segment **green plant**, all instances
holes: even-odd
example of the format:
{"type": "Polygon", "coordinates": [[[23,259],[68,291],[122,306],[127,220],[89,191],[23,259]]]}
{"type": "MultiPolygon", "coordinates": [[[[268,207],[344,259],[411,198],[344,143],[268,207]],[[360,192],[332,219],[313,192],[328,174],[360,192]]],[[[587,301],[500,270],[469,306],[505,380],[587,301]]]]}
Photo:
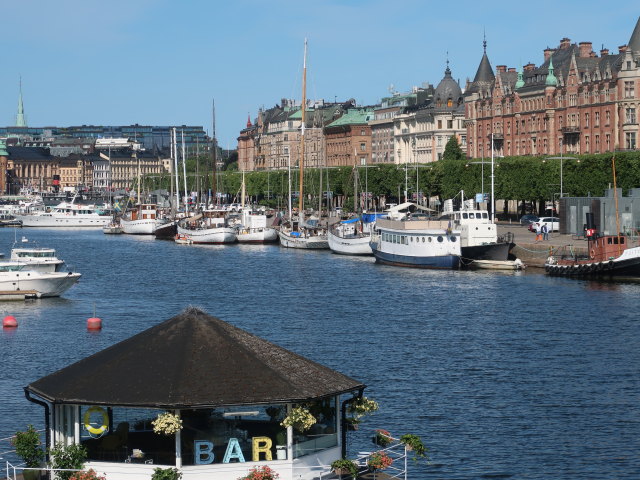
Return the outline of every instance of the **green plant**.
{"type": "Polygon", "coordinates": [[[368,459],[367,464],[370,469],[375,470],[382,470],[388,468],[393,463],[393,459],[386,453],[382,451],[378,451],[371,454],[368,459]]]}
{"type": "MultiPolygon", "coordinates": [[[[63,443],[57,443],[54,447],[49,450],[50,462],[51,469],[64,469],[79,470],[83,469],[87,456],[87,451],[85,447],[79,444],[64,445],[63,443]]],[[[56,477],[60,480],[69,480],[75,473],[71,471],[60,471],[62,472],[57,472],[56,477]]]]}
{"type": "Polygon", "coordinates": [[[385,447],[391,443],[393,439],[391,435],[388,431],[381,429],[377,429],[373,438],[373,443],[377,445],[385,447]]]}
{"type": "Polygon", "coordinates": [[[358,468],[357,464],[353,461],[348,459],[343,459],[336,460],[331,463],[331,467],[334,472],[339,475],[343,475],[347,473],[355,478],[357,476],[358,468]]]}
{"type": "Polygon", "coordinates": [[[12,444],[15,448],[16,454],[22,458],[27,468],[34,468],[39,466],[44,457],[44,450],[38,433],[32,425],[28,425],[27,430],[16,432],[15,436],[12,440],[12,444]]]}
{"type": "Polygon", "coordinates": [[[282,426],[287,427],[292,427],[301,432],[303,432],[307,430],[317,422],[316,418],[312,415],[306,407],[300,406],[295,406],[291,411],[284,419],[281,423],[282,426]]]}
{"type": "Polygon", "coordinates": [[[347,413],[351,414],[356,420],[360,418],[365,415],[375,412],[379,409],[379,404],[374,400],[363,396],[358,398],[357,398],[350,403],[347,408],[347,413]]]}
{"type": "Polygon", "coordinates": [[[151,478],[151,480],[178,480],[182,478],[182,473],[176,468],[155,468],[151,478]]]}
{"type": "Polygon", "coordinates": [[[425,446],[420,437],[414,434],[405,434],[400,437],[400,442],[406,445],[407,449],[414,452],[414,461],[419,457],[426,457],[428,450],[425,446]]]}
{"type": "Polygon", "coordinates": [[[259,467],[255,467],[251,468],[248,474],[243,477],[241,477],[237,480],[275,480],[279,478],[279,474],[269,467],[267,466],[263,466],[259,467]]]}
{"type": "Polygon", "coordinates": [[[87,471],[75,472],[68,480],[106,480],[106,476],[99,476],[92,468],[87,471]]]}

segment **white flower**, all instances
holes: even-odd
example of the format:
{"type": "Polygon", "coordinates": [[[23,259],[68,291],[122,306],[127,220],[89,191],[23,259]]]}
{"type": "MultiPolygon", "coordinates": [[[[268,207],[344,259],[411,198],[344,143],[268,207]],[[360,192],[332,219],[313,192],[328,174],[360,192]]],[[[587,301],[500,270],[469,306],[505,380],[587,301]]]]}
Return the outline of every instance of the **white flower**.
{"type": "Polygon", "coordinates": [[[169,412],[165,412],[158,415],[157,420],[152,421],[153,429],[154,433],[158,434],[171,435],[177,432],[182,429],[182,420],[176,415],[169,412]]]}

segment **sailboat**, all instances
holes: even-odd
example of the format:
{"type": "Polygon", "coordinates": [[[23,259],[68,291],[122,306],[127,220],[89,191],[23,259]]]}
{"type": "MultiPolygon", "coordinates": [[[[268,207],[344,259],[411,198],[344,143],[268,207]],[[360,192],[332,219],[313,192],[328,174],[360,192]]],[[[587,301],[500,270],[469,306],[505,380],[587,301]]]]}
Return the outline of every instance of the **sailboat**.
{"type": "MultiPolygon", "coordinates": [[[[329,245],[326,230],[319,225],[319,219],[315,217],[311,217],[305,220],[304,215],[304,198],[303,183],[305,143],[304,139],[306,123],[306,71],[307,41],[305,38],[304,47],[304,53],[302,87],[301,118],[301,151],[299,163],[300,174],[299,177],[299,198],[298,217],[297,222],[293,220],[291,209],[289,211],[290,226],[282,225],[278,233],[280,240],[280,245],[287,248],[312,249],[328,249],[329,245]]],[[[289,203],[291,198],[290,181],[289,182],[289,203]]]]}
{"type": "Polygon", "coordinates": [[[274,228],[267,226],[267,215],[263,213],[253,212],[251,208],[245,208],[246,191],[245,174],[243,169],[242,177],[241,198],[241,217],[240,224],[236,226],[237,234],[237,239],[239,243],[263,243],[274,242],[278,240],[278,233],[274,228]]]}
{"type": "Polygon", "coordinates": [[[153,235],[160,222],[157,216],[157,206],[154,204],[143,204],[141,201],[141,187],[140,160],[136,154],[138,168],[137,193],[137,199],[139,203],[137,207],[125,212],[120,221],[120,225],[122,229],[122,233],[140,235],[153,235]]]}

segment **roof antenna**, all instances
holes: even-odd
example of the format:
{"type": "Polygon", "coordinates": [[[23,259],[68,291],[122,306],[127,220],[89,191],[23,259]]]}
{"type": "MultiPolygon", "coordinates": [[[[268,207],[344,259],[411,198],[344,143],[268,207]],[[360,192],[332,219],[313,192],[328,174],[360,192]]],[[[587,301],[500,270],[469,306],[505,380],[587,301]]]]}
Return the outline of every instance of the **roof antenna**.
{"type": "Polygon", "coordinates": [[[487,28],[483,29],[483,48],[485,55],[486,53],[486,48],[487,44],[486,39],[486,29],[487,28]]]}

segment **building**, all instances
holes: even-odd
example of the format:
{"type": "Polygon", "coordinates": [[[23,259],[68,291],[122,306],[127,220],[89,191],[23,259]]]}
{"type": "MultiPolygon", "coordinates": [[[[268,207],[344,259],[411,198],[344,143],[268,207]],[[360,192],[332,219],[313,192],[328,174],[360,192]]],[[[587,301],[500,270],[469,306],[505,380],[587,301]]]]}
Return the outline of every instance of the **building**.
{"type": "Polygon", "coordinates": [[[474,80],[468,84],[465,94],[466,123],[468,143],[467,153],[472,159],[491,155],[493,137],[493,149],[495,155],[547,155],[599,153],[620,150],[638,150],[639,127],[637,118],[640,105],[640,18],[627,44],[620,47],[617,54],[611,54],[607,48],[601,48],[599,57],[593,50],[591,42],[572,43],[568,38],[561,39],[558,48],[545,48],[543,62],[539,67],[529,62],[518,72],[505,66],[498,66],[495,75],[488,59],[484,41],[484,52],[474,80]]]}
{"type": "Polygon", "coordinates": [[[423,164],[433,162],[441,159],[450,136],[457,136],[464,150],[466,143],[466,132],[464,124],[464,103],[462,91],[458,83],[453,79],[447,60],[447,65],[444,76],[434,91],[432,96],[422,103],[405,107],[393,119],[395,164],[423,164]]]}
{"type": "Polygon", "coordinates": [[[7,193],[14,194],[19,193],[21,189],[26,189],[32,191],[51,191],[53,188],[54,180],[58,180],[59,170],[59,159],[52,156],[47,148],[14,146],[7,146],[7,193]]]}
{"type": "Polygon", "coordinates": [[[361,165],[371,164],[371,127],[369,123],[374,117],[373,107],[350,108],[344,115],[327,125],[324,129],[324,133],[326,145],[326,166],[331,167],[361,165]]]}
{"type": "Polygon", "coordinates": [[[157,176],[161,175],[165,172],[162,158],[157,154],[152,152],[135,150],[130,148],[122,148],[98,152],[100,159],[108,163],[97,162],[95,172],[95,188],[105,188],[111,190],[118,190],[122,189],[133,188],[136,184],[138,177],[151,176],[157,176]]]}
{"type": "Polygon", "coordinates": [[[420,87],[414,87],[411,93],[401,95],[401,94],[392,91],[392,96],[388,97],[382,98],[380,106],[374,107],[374,118],[368,123],[371,127],[371,163],[395,163],[394,134],[394,126],[393,124],[395,116],[401,112],[403,108],[427,102],[433,96],[434,90],[433,86],[427,83],[420,87]]]}
{"type": "Polygon", "coordinates": [[[59,172],[60,188],[64,191],[94,190],[94,167],[90,158],[79,154],[73,154],[67,156],[58,158],[59,166],[59,172]]]}

